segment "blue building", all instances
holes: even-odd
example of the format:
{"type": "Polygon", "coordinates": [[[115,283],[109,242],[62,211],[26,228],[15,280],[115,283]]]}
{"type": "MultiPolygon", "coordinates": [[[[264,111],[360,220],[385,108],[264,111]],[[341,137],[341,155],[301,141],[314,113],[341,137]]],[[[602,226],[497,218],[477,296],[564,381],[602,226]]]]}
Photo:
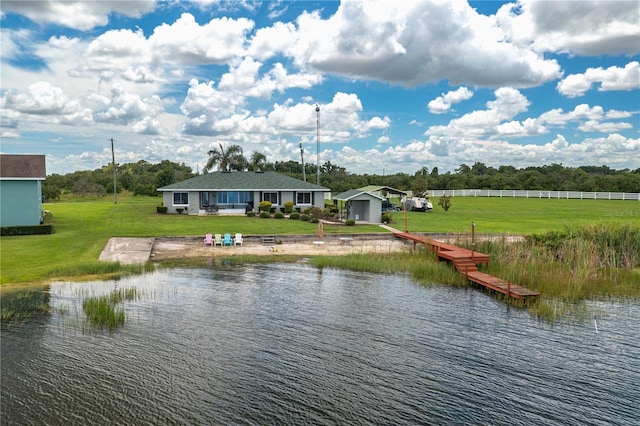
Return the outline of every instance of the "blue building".
{"type": "Polygon", "coordinates": [[[4,227],[13,226],[20,226],[37,225],[41,223],[42,215],[42,182],[46,177],[45,155],[12,155],[0,154],[0,226],[4,227]]]}

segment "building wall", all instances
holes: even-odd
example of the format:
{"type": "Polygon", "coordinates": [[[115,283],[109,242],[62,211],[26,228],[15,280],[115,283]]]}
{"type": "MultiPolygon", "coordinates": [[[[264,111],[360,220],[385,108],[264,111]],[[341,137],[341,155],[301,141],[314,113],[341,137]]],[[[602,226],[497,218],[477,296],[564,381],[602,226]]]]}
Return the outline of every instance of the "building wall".
{"type": "Polygon", "coordinates": [[[38,180],[2,180],[0,183],[0,226],[22,226],[39,225],[42,213],[42,197],[41,182],[38,180]]]}
{"type": "Polygon", "coordinates": [[[353,219],[359,221],[365,221],[371,223],[381,223],[382,219],[382,214],[381,210],[382,208],[381,200],[364,194],[350,200],[351,206],[347,219],[353,219]]]}
{"type": "MultiPolygon", "coordinates": [[[[317,207],[324,208],[324,199],[323,192],[317,192],[313,193],[313,205],[295,205],[294,192],[290,191],[274,191],[279,193],[279,199],[280,203],[274,207],[284,207],[285,202],[290,201],[294,201],[294,207],[306,208],[315,206],[317,207]]],[[[174,192],[172,191],[162,191],[162,205],[167,207],[167,213],[172,214],[177,214],[176,208],[185,208],[185,206],[173,204],[174,192]]],[[[200,209],[200,191],[188,191],[189,195],[188,214],[198,214],[200,209]]],[[[253,207],[255,211],[258,211],[261,199],[262,191],[253,191],[252,197],[254,205],[253,207]]],[[[186,192],[184,191],[174,191],[177,192],[186,192]]]]}

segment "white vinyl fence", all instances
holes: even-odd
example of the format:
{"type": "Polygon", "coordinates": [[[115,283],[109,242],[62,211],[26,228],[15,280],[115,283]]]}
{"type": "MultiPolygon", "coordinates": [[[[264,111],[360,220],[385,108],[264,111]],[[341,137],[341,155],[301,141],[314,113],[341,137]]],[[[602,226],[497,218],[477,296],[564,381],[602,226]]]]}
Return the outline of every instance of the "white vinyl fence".
{"type": "Polygon", "coordinates": [[[439,196],[446,195],[454,197],[497,197],[530,198],[567,199],[588,199],[611,200],[625,200],[640,201],[640,193],[597,192],[558,191],[524,190],[491,190],[469,189],[460,189],[458,190],[428,190],[429,196],[439,196]]]}

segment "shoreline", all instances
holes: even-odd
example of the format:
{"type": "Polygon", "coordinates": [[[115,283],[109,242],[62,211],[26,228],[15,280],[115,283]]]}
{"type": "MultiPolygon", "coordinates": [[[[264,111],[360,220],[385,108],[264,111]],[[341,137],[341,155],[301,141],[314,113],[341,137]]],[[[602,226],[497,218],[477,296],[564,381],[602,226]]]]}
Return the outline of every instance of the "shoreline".
{"type": "Polygon", "coordinates": [[[243,236],[244,244],[236,246],[204,246],[203,238],[190,238],[170,237],[156,238],[150,253],[150,261],[157,261],[193,258],[220,257],[229,257],[245,255],[264,256],[335,256],[365,253],[383,253],[409,251],[413,247],[389,234],[332,234],[321,238],[313,235],[286,235],[275,238],[276,243],[262,243],[262,236],[243,236]]]}
{"type": "MultiPolygon", "coordinates": [[[[204,246],[203,237],[112,238],[111,238],[100,255],[99,261],[118,261],[123,264],[140,264],[149,261],[158,261],[193,258],[220,257],[230,257],[243,255],[264,256],[337,256],[353,254],[402,252],[411,251],[415,248],[412,242],[395,237],[392,233],[378,233],[376,234],[326,234],[319,238],[315,235],[286,235],[272,236],[271,241],[265,242],[266,235],[243,235],[243,245],[222,246],[204,246]]],[[[471,236],[467,234],[434,234],[429,236],[436,240],[448,243],[465,242],[470,244],[471,236]]],[[[523,237],[517,236],[476,235],[476,241],[498,238],[506,238],[510,242],[520,241],[523,237]]]]}

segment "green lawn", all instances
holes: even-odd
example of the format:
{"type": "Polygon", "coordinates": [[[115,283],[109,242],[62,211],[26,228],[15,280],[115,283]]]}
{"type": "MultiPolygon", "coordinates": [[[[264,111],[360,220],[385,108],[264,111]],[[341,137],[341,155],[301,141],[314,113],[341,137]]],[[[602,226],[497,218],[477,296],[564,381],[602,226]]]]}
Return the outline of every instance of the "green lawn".
{"type": "MultiPolygon", "coordinates": [[[[524,235],[552,231],[589,223],[600,223],[621,222],[636,223],[640,222],[640,202],[632,201],[542,199],[507,198],[488,198],[458,197],[452,199],[452,206],[447,213],[437,204],[437,198],[433,198],[434,209],[431,213],[413,212],[407,213],[407,227],[410,232],[471,232],[471,222],[475,223],[477,233],[506,234],[504,233],[524,235]]],[[[404,212],[395,212],[393,216],[394,226],[399,229],[404,230],[404,212]]]]}
{"type": "MultiPolygon", "coordinates": [[[[159,215],[155,211],[162,199],[155,197],[137,197],[121,194],[116,205],[109,196],[99,200],[45,204],[43,208],[52,211],[56,228],[55,234],[40,236],[3,237],[0,244],[1,283],[31,282],[59,276],[71,275],[69,271],[99,269],[97,258],[110,237],[202,236],[206,233],[242,233],[246,235],[265,234],[312,234],[316,232],[316,224],[299,221],[237,217],[212,216],[204,217],[181,215],[159,215]]],[[[562,229],[567,226],[598,222],[637,222],[640,218],[640,202],[595,200],[567,200],[492,198],[452,198],[452,208],[446,214],[437,204],[437,199],[433,199],[435,208],[431,213],[407,212],[407,229],[412,232],[470,232],[471,222],[475,222],[477,233],[526,234],[562,229]]],[[[324,233],[360,233],[387,232],[375,225],[359,225],[355,227],[335,226],[324,226],[324,233]]],[[[392,226],[404,231],[404,212],[394,212],[392,226]]]]}

